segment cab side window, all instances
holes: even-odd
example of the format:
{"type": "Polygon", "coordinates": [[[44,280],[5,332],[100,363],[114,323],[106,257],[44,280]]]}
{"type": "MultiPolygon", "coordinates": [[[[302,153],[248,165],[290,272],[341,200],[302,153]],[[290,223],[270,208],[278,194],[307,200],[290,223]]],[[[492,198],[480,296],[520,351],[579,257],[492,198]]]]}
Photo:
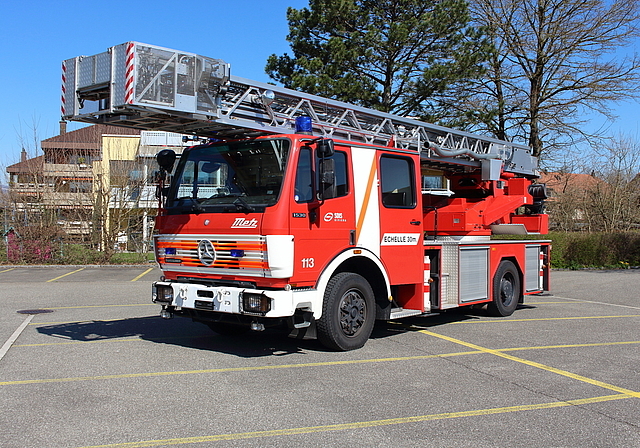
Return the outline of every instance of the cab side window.
{"type": "Polygon", "coordinates": [[[414,208],[416,205],[416,194],[414,164],[412,159],[404,157],[383,155],[380,160],[381,196],[383,205],[388,208],[414,208]]]}
{"type": "Polygon", "coordinates": [[[310,148],[303,148],[300,150],[296,172],[295,189],[294,198],[296,202],[301,203],[311,202],[313,199],[313,177],[311,153],[310,148]]]}
{"type": "MultiPolygon", "coordinates": [[[[340,151],[335,151],[334,155],[326,159],[333,160],[333,164],[335,184],[336,185],[332,188],[325,189],[323,197],[325,199],[330,199],[345,196],[349,193],[348,185],[347,166],[347,153],[340,151]]],[[[320,166],[321,161],[318,158],[317,163],[320,166]]]]}

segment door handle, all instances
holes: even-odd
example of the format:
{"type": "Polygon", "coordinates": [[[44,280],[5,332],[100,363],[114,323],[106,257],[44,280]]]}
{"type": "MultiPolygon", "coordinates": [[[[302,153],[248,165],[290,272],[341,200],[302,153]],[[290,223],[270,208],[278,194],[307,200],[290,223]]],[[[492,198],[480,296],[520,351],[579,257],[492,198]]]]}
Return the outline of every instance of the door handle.
{"type": "Polygon", "coordinates": [[[415,225],[420,225],[421,223],[421,221],[411,221],[410,224],[415,225]]]}

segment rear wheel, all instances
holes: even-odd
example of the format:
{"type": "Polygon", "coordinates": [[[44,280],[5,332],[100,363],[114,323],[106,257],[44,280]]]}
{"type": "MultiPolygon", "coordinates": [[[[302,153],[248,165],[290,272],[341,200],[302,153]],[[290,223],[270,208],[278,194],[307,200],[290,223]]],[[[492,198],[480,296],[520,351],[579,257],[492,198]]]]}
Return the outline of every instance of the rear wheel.
{"type": "Polygon", "coordinates": [[[374,323],[374,296],[372,288],[366,280],[358,274],[350,273],[339,273],[329,281],[324,297],[322,317],[317,321],[318,338],[323,345],[331,349],[345,351],[352,350],[362,347],[368,339],[372,331],[374,323]]]}
{"type": "Polygon", "coordinates": [[[504,259],[499,265],[493,280],[493,300],[488,306],[488,310],[491,315],[504,317],[509,316],[514,312],[518,305],[521,294],[521,285],[519,272],[513,262],[504,259]]]}

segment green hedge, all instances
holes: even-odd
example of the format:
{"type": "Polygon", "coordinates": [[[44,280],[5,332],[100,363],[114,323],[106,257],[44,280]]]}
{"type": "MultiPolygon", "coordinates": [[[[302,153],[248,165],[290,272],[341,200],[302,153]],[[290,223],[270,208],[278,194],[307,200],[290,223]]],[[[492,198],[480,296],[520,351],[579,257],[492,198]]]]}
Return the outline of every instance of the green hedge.
{"type": "Polygon", "coordinates": [[[547,236],[553,241],[552,254],[552,267],[559,268],[577,269],[587,267],[622,268],[627,268],[633,266],[640,266],[640,232],[598,233],[576,233],[552,232],[547,236]]]}
{"type": "MultiPolygon", "coordinates": [[[[640,266],[640,232],[595,233],[579,232],[551,232],[546,235],[527,235],[524,239],[546,239],[552,241],[551,262],[553,268],[566,269],[597,268],[627,268],[640,266]]],[[[523,239],[522,236],[500,236],[495,239],[523,239]]]]}

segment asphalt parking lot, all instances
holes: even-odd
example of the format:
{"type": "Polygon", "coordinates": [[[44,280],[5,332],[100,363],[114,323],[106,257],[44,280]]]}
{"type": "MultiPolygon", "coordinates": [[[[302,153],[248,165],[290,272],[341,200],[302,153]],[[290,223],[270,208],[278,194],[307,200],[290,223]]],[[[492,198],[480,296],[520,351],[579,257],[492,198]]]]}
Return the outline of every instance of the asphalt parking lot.
{"type": "Polygon", "coordinates": [[[379,325],[363,349],[345,353],[328,352],[315,341],[295,341],[273,330],[230,339],[216,334],[203,325],[184,319],[160,320],[158,306],[150,303],[150,283],[161,275],[156,267],[122,267],[0,268],[0,298],[4,311],[0,316],[0,447],[147,447],[151,446],[318,447],[640,447],[640,271],[553,271],[551,294],[528,297],[527,303],[509,318],[489,318],[483,310],[449,313],[433,318],[416,318],[379,325]],[[41,314],[19,314],[25,310],[48,310],[41,314]]]}

